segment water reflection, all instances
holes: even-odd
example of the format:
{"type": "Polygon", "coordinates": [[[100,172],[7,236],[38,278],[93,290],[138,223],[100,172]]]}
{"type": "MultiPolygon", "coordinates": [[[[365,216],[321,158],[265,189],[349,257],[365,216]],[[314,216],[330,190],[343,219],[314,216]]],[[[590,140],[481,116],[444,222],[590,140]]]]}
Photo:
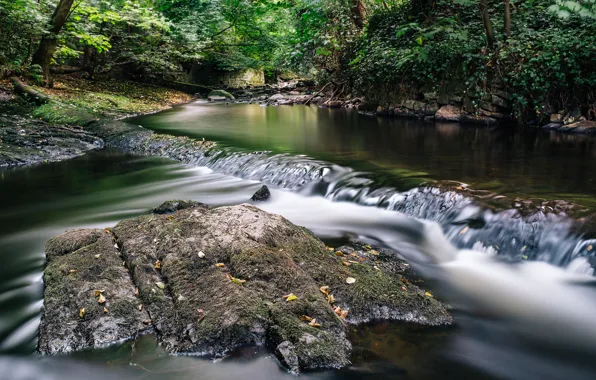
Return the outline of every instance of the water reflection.
{"type": "Polygon", "coordinates": [[[557,134],[529,128],[520,132],[505,128],[463,127],[457,124],[436,124],[404,119],[382,118],[361,115],[351,111],[299,106],[262,107],[258,105],[219,105],[197,103],[183,106],[155,115],[137,118],[132,121],[161,132],[216,140],[235,147],[250,150],[271,150],[275,153],[307,154],[317,159],[322,159],[358,170],[381,174],[394,174],[395,169],[421,173],[418,182],[398,183],[403,191],[428,179],[463,181],[476,188],[490,188],[502,194],[523,193],[550,199],[560,197],[585,199],[585,195],[596,195],[596,166],[593,161],[596,154],[595,140],[589,137],[557,134]]]}

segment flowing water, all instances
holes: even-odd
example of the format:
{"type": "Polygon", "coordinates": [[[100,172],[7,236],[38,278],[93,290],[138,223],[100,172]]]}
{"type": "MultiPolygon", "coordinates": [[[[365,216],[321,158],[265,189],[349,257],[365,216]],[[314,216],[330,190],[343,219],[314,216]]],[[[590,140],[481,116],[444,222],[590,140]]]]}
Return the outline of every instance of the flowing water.
{"type": "Polygon", "coordinates": [[[437,330],[390,323],[353,329],[354,365],[344,370],[303,374],[308,379],[364,379],[376,377],[403,379],[463,378],[556,379],[591,379],[596,371],[596,291],[593,285],[594,252],[590,235],[582,237],[569,217],[550,214],[544,205],[529,213],[505,207],[518,198],[546,201],[563,198],[581,206],[583,216],[595,210],[596,147],[593,139],[531,130],[522,132],[369,117],[354,112],[303,107],[269,107],[194,103],[157,114],[129,120],[159,132],[217,141],[217,148],[195,154],[188,165],[162,158],[140,157],[109,151],[95,152],[74,160],[0,172],[0,352],[20,357],[0,356],[1,379],[47,378],[204,378],[209,380],[247,375],[258,379],[291,378],[263,348],[246,348],[218,361],[165,355],[150,336],[128,343],[60,358],[33,359],[42,303],[43,247],[48,238],[71,228],[111,226],[125,218],[142,214],[168,199],[193,199],[217,206],[244,203],[264,182],[272,187],[272,199],[258,206],[309,228],[331,244],[350,236],[395,249],[405,256],[427,280],[428,289],[452,305],[458,322],[455,328],[437,330]],[[434,187],[435,180],[474,189],[501,209],[493,210],[478,206],[479,200],[434,187]],[[503,195],[507,201],[494,203],[503,195]]]}

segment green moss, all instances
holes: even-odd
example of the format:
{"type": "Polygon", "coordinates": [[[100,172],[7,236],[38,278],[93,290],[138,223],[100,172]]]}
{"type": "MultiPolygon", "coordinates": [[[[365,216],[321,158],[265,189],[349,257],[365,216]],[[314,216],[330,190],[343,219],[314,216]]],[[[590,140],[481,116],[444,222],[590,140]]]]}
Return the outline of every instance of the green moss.
{"type": "Polygon", "coordinates": [[[214,90],[209,93],[208,97],[217,96],[225,97],[226,98],[232,100],[236,98],[231,94],[228,92],[224,90],[214,90]]]}
{"type": "Polygon", "coordinates": [[[83,108],[72,105],[69,105],[57,102],[50,102],[33,110],[32,115],[47,122],[55,124],[86,125],[93,121],[97,120],[97,116],[83,108]]]}

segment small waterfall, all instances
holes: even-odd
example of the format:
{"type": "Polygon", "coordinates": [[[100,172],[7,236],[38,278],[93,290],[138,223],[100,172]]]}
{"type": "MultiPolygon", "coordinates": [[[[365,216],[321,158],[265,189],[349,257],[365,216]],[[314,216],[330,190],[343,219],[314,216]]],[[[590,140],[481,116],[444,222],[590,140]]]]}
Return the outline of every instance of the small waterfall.
{"type": "Polygon", "coordinates": [[[396,211],[415,218],[434,221],[441,225],[446,236],[459,249],[478,247],[494,252],[504,259],[512,261],[531,260],[544,261],[557,266],[565,267],[577,258],[585,256],[584,265],[576,265],[575,271],[590,272],[596,261],[591,241],[583,239],[572,232],[573,221],[563,214],[552,214],[539,210],[525,217],[516,208],[496,212],[479,207],[473,199],[456,192],[429,186],[414,188],[407,191],[399,191],[393,187],[379,186],[372,175],[311,158],[303,155],[273,154],[269,151],[245,152],[229,147],[198,148],[184,140],[179,144],[166,144],[150,147],[152,151],[158,150],[161,155],[199,166],[204,166],[221,173],[257,181],[280,188],[298,191],[306,195],[320,195],[337,202],[349,202],[396,211]]]}

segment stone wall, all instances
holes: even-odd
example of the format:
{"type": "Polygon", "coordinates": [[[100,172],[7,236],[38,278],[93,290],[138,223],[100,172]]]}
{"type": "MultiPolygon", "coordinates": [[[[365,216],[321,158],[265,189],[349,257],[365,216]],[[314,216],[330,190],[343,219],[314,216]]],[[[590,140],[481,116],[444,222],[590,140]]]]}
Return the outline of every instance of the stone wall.
{"type": "Polygon", "coordinates": [[[217,70],[210,66],[202,66],[196,65],[191,68],[189,80],[193,83],[208,85],[223,86],[233,88],[237,88],[249,86],[257,86],[265,84],[265,76],[263,70],[252,69],[248,69],[229,71],[225,71],[217,70]]]}
{"type": "Polygon", "coordinates": [[[368,94],[366,103],[359,105],[359,110],[375,113],[381,115],[411,117],[430,120],[460,122],[484,124],[495,124],[503,120],[510,120],[512,109],[509,99],[510,94],[506,92],[502,84],[495,81],[486,87],[485,91],[481,94],[469,93],[462,85],[462,81],[454,79],[441,85],[427,88],[409,88],[402,86],[393,91],[380,91],[376,94],[368,94]]]}

